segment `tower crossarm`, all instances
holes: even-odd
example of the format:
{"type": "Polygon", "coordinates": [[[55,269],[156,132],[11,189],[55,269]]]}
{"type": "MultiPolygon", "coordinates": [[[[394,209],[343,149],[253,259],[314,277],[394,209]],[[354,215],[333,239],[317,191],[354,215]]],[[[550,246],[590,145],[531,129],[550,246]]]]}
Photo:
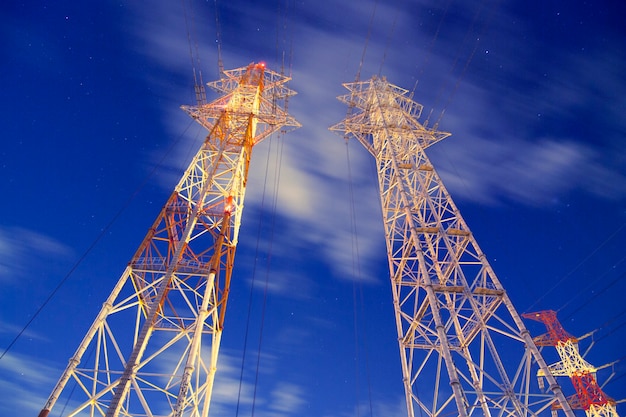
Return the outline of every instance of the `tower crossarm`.
{"type": "Polygon", "coordinates": [[[545,325],[548,331],[546,334],[538,336],[534,338],[536,344],[540,346],[555,346],[560,342],[565,342],[570,340],[576,343],[577,339],[565,331],[565,330],[557,318],[556,311],[550,310],[538,311],[540,312],[527,313],[521,314],[524,318],[541,322],[545,325]]]}
{"type": "Polygon", "coordinates": [[[285,112],[285,100],[294,93],[284,86],[288,79],[267,69],[264,64],[252,64],[225,73],[225,78],[212,84],[226,94],[210,103],[182,107],[197,121],[209,130],[208,135],[129,263],[51,394],[40,415],[46,416],[60,397],[68,394],[65,389],[69,380],[77,383],[72,404],[79,404],[67,415],[146,416],[159,415],[199,417],[208,415],[232,274],[252,149],[260,141],[279,129],[299,127],[298,122],[285,112]]]}
{"type": "Polygon", "coordinates": [[[411,99],[406,90],[388,83],[384,78],[375,77],[366,81],[344,84],[350,93],[338,98],[350,108],[347,118],[330,128],[349,138],[356,138],[376,160],[393,299],[408,413],[412,417],[417,413],[432,416],[456,415],[513,416],[536,416],[549,409],[555,401],[562,405],[568,416],[573,416],[570,407],[504,290],[426,154],[425,150],[450,134],[427,128],[418,121],[423,107],[411,99]],[[547,393],[529,385],[530,367],[537,365],[546,373],[551,391],[547,393]]]}
{"type": "Polygon", "coordinates": [[[368,81],[342,84],[351,92],[338,98],[338,99],[357,111],[343,121],[330,128],[332,131],[342,132],[359,140],[375,157],[382,144],[372,141],[382,129],[389,133],[394,133],[418,144],[423,149],[428,147],[449,136],[450,133],[427,128],[418,122],[423,106],[415,102],[408,97],[408,90],[395,86],[386,82],[385,78],[380,79],[375,77],[368,81]],[[383,110],[388,120],[381,124],[380,113],[369,111],[375,107],[379,110],[383,110]],[[376,95],[371,94],[374,88],[385,89],[386,96],[376,95]],[[393,97],[390,101],[382,102],[386,97],[393,97]]]}

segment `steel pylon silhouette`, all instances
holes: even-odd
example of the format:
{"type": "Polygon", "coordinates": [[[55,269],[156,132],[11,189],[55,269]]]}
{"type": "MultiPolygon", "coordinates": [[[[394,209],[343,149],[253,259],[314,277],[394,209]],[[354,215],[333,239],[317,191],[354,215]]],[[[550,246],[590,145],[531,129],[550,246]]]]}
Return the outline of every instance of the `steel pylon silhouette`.
{"type": "Polygon", "coordinates": [[[349,138],[356,138],[376,160],[396,323],[408,416],[529,416],[548,415],[554,402],[570,417],[574,415],[565,397],[497,277],[426,154],[425,149],[450,135],[419,123],[422,107],[409,97],[408,91],[387,82],[385,78],[375,77],[367,81],[343,84],[350,92],[338,99],[350,107],[346,119],[330,128],[349,138]],[[540,368],[548,381],[548,390],[542,391],[534,378],[540,368]]]}
{"type": "Polygon", "coordinates": [[[184,110],[210,132],[131,260],[59,380],[40,414],[45,417],[60,398],[73,410],[64,416],[182,416],[199,417],[208,415],[230,284],[252,148],[275,131],[300,126],[286,111],[286,99],[296,93],[285,86],[290,78],[267,69],[264,64],[251,64],[246,67],[223,72],[223,79],[207,84],[223,96],[208,104],[201,102],[196,106],[183,106],[184,110]]]}

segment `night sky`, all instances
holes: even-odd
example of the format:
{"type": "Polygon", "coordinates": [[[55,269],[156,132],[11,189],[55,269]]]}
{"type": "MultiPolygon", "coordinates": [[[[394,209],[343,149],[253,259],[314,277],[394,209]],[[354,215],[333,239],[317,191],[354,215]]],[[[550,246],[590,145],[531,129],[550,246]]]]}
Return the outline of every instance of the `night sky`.
{"type": "MultiPolygon", "coordinates": [[[[259,61],[293,76],[289,86],[299,93],[289,101],[289,111],[304,127],[283,136],[275,136],[255,146],[211,414],[233,416],[241,382],[239,416],[252,415],[254,380],[259,373],[253,412],[260,417],[345,417],[360,416],[401,417],[406,415],[375,169],[370,155],[355,141],[348,142],[327,129],[344,118],[347,110],[335,97],[347,92],[340,83],[375,75],[386,76],[391,83],[415,91],[414,100],[424,105],[424,118],[453,135],[428,149],[428,154],[519,313],[555,309],[567,331],[576,336],[595,333],[579,342],[587,360],[597,366],[618,361],[596,374],[606,393],[617,400],[626,399],[626,117],[626,5],[621,1],[510,0],[456,1],[413,0],[383,1],[290,0],[275,2],[217,1],[224,65],[228,70],[259,61]],[[248,334],[242,382],[240,377],[246,328],[248,334]],[[350,210],[349,184],[353,189],[355,211],[350,210]],[[356,224],[357,257],[352,222],[356,224]]],[[[194,103],[193,66],[207,83],[218,77],[215,1],[93,1],[9,1],[0,6],[2,142],[0,156],[0,353],[0,415],[28,416],[37,414],[99,309],[207,133],[178,107],[194,103]],[[7,352],[8,346],[45,303],[43,309],[7,352]]],[[[526,323],[534,336],[546,330],[537,322],[526,323]]],[[[554,349],[543,348],[547,362],[557,362],[554,349]]],[[[565,392],[573,393],[569,380],[561,379],[565,392]]],[[[619,415],[626,415],[626,404],[618,404],[619,415]]],[[[62,403],[50,415],[60,416],[62,403]]]]}

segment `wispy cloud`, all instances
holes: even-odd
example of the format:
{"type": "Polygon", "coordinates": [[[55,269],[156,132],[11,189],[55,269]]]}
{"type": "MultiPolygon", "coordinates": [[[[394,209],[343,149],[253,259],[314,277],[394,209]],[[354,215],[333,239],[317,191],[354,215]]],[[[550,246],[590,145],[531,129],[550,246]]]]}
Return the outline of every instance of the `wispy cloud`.
{"type": "MultiPolygon", "coordinates": [[[[241,354],[232,351],[228,352],[221,351],[211,407],[214,413],[231,412],[238,403],[242,410],[255,406],[255,414],[270,417],[284,417],[295,414],[305,401],[306,393],[304,388],[281,377],[279,373],[279,359],[267,353],[261,355],[261,364],[258,377],[262,382],[262,386],[254,387],[254,380],[257,376],[241,378],[241,368],[239,363],[241,354]]],[[[249,357],[256,357],[256,353],[250,352],[249,357]]]]}
{"type": "Polygon", "coordinates": [[[296,414],[305,402],[303,398],[304,389],[292,383],[279,383],[272,391],[270,396],[269,411],[268,415],[281,416],[287,416],[296,414]]]}
{"type": "Polygon", "coordinates": [[[533,206],[545,206],[573,191],[586,193],[592,197],[614,200],[626,197],[626,173],[623,169],[626,152],[622,139],[626,123],[607,123],[602,119],[622,120],[613,113],[625,105],[622,92],[626,92],[626,83],[616,80],[610,60],[621,60],[619,56],[609,59],[610,51],[606,49],[593,60],[598,65],[590,66],[589,61],[576,55],[563,56],[562,66],[553,67],[551,79],[528,90],[504,90],[490,91],[476,84],[467,84],[455,99],[454,108],[464,108],[463,112],[448,112],[443,124],[453,133],[453,137],[433,147],[430,152],[441,175],[454,197],[485,204],[500,204],[512,201],[533,206]],[[595,101],[594,106],[606,108],[606,112],[587,116],[581,109],[588,108],[590,96],[595,101]],[[555,126],[553,120],[560,120],[561,125],[555,126]]]}
{"type": "Polygon", "coordinates": [[[46,341],[50,339],[40,334],[33,331],[26,329],[22,329],[24,327],[13,324],[4,322],[0,320],[0,335],[8,335],[9,337],[13,337],[21,332],[21,337],[31,339],[29,340],[46,341]]]}
{"type": "Polygon", "coordinates": [[[558,138],[542,138],[536,141],[507,140],[506,146],[496,141],[475,137],[467,137],[463,147],[447,147],[434,153],[440,162],[438,170],[450,192],[456,198],[483,204],[501,204],[511,201],[532,206],[543,206],[551,203],[568,192],[579,190],[604,198],[618,198],[626,194],[624,175],[605,165],[593,149],[579,143],[558,138]]]}
{"type": "MultiPolygon", "coordinates": [[[[300,91],[290,102],[290,110],[305,127],[285,136],[280,163],[280,182],[276,214],[288,224],[288,230],[299,236],[298,241],[279,250],[292,259],[300,252],[314,245],[322,250],[321,262],[327,262],[336,276],[355,280],[352,263],[348,261],[351,256],[352,234],[350,227],[349,201],[346,196],[347,186],[345,173],[346,159],[345,143],[342,139],[328,131],[327,127],[340,119],[346,110],[333,97],[342,91],[339,80],[344,79],[343,69],[329,64],[333,59],[329,52],[345,60],[344,51],[352,50],[362,40],[357,38],[338,39],[320,29],[306,25],[299,38],[310,52],[301,63],[308,71],[301,71],[295,66],[292,87],[300,91]],[[335,108],[336,112],[327,112],[328,107],[335,108]],[[326,48],[332,42],[336,48],[326,48]],[[312,107],[320,111],[311,112],[312,107]]],[[[169,5],[159,7],[143,20],[138,17],[141,11],[137,10],[134,39],[138,52],[146,55],[155,62],[155,67],[165,67],[155,85],[166,85],[169,81],[167,77],[174,74],[181,79],[190,78],[188,40],[180,33],[173,33],[161,22],[173,18],[182,19],[182,8],[169,5]]],[[[267,141],[255,149],[246,199],[246,207],[259,206],[266,183],[274,183],[275,177],[265,178],[266,163],[275,167],[279,144],[270,145],[267,141]],[[270,160],[265,156],[269,146],[275,146],[270,160]]],[[[179,176],[188,157],[186,150],[178,150],[189,146],[184,144],[166,161],[158,180],[169,189],[179,176]]],[[[288,296],[306,296],[305,291],[291,292],[288,283],[293,283],[290,270],[273,274],[270,290],[288,296]]],[[[171,105],[163,108],[168,129],[174,134],[179,134],[189,122],[183,113],[173,114],[171,105]]],[[[369,184],[357,184],[355,190],[357,204],[361,204],[361,195],[370,194],[368,204],[376,211],[379,204],[369,184]]],[[[360,243],[359,250],[366,264],[372,253],[380,248],[380,242],[367,239],[360,243]]],[[[359,223],[362,233],[371,228],[380,229],[377,216],[376,221],[359,223]]],[[[200,43],[199,49],[202,56],[214,55],[214,46],[200,43]]],[[[357,153],[353,162],[358,170],[365,160],[357,153]]],[[[172,101],[176,93],[169,84],[160,94],[170,94],[172,101]]],[[[244,20],[258,20],[259,16],[248,16],[243,11],[238,18],[244,20]]],[[[186,139],[187,144],[204,137],[200,133],[196,139],[186,139]]],[[[159,72],[154,72],[151,77],[159,76],[159,72]]],[[[371,269],[364,265],[363,270],[371,269]]],[[[366,276],[361,279],[373,279],[366,276]]]]}
{"type": "Polygon", "coordinates": [[[39,358],[34,366],[33,358],[9,353],[0,360],[0,389],[3,394],[3,401],[0,401],[0,414],[5,415],[13,415],[15,410],[31,411],[31,415],[36,415],[41,409],[45,402],[46,398],[41,394],[51,390],[55,382],[54,377],[58,376],[58,370],[51,367],[39,358]]]}
{"type": "MultiPolygon", "coordinates": [[[[566,128],[559,132],[540,123],[552,112],[573,112],[591,87],[597,89],[599,98],[613,90],[626,91],[610,64],[608,49],[594,60],[580,59],[574,54],[562,57],[561,74],[553,74],[545,85],[536,85],[532,68],[516,68],[518,60],[504,52],[517,43],[516,54],[533,54],[518,35],[525,32],[525,22],[515,17],[506,6],[484,12],[471,30],[471,14],[454,9],[450,18],[465,22],[445,29],[430,50],[434,27],[415,26],[416,19],[436,23],[444,11],[429,2],[421,2],[413,8],[378,4],[371,35],[361,77],[366,78],[378,72],[384,55],[383,74],[391,81],[411,90],[417,75],[421,77],[416,99],[426,105],[425,118],[431,107],[449,102],[440,126],[454,136],[428,150],[453,198],[492,206],[514,202],[539,207],[549,205],[567,192],[581,191],[600,198],[620,198],[626,194],[622,156],[611,161],[582,142],[566,128]],[[479,45],[472,64],[478,71],[468,73],[457,90],[456,86],[468,52],[479,45]],[[504,39],[475,43],[488,21],[487,30],[503,34],[504,39]],[[490,71],[490,79],[480,79],[481,67],[500,65],[500,70],[490,71]],[[508,89],[507,78],[528,88],[512,91],[508,89]],[[413,37],[401,39],[389,31],[393,21],[396,33],[411,33],[413,37]],[[458,43],[472,30],[462,52],[458,43]],[[453,60],[461,59],[455,71],[450,71],[453,60]],[[435,18],[421,16],[432,9],[435,18]],[[408,50],[400,53],[398,41],[408,50]],[[390,35],[394,48],[386,47],[390,35]],[[588,66],[597,60],[604,64],[588,66]]],[[[357,214],[351,213],[348,191],[347,159],[344,141],[326,129],[343,118],[347,109],[333,97],[344,93],[340,83],[353,80],[364,48],[374,2],[338,5],[332,12],[307,5],[298,5],[293,34],[299,46],[293,59],[291,87],[299,92],[291,101],[289,110],[304,126],[282,138],[281,178],[276,210],[282,232],[298,237],[275,248],[275,258],[296,259],[305,248],[318,247],[321,259],[337,278],[357,279],[353,265],[352,215],[358,216],[360,269],[369,272],[382,246],[379,205],[370,156],[351,145],[350,161],[357,214]],[[360,16],[347,25],[339,24],[338,15],[360,16]]],[[[161,4],[146,17],[142,8],[133,9],[132,43],[137,52],[146,55],[159,70],[150,72],[151,81],[168,99],[162,110],[165,127],[176,137],[190,122],[174,105],[186,80],[190,79],[189,42],[179,28],[185,24],[181,5],[161,4]],[[177,26],[163,23],[172,19],[182,23],[177,26]]],[[[276,45],[257,45],[254,33],[277,29],[256,23],[276,21],[275,10],[264,9],[229,10],[229,27],[245,28],[240,34],[224,33],[226,64],[242,65],[240,49],[254,48],[256,53],[274,58],[276,45]]],[[[245,204],[248,209],[259,204],[266,181],[265,164],[277,166],[276,153],[268,160],[265,155],[269,143],[256,147],[245,204]]],[[[175,150],[160,173],[161,183],[170,190],[189,157],[186,148],[204,136],[202,132],[193,139],[189,133],[184,145],[175,150]]],[[[211,29],[194,22],[200,55],[213,62],[217,54],[211,29]]],[[[288,297],[295,294],[288,289],[294,272],[286,268],[274,275],[269,290],[288,297]]],[[[616,112],[624,94],[613,96],[609,112],[616,112]]],[[[623,155],[617,140],[607,141],[623,155]]],[[[378,278],[366,274],[359,278],[371,282],[378,278]]],[[[429,122],[437,119],[440,106],[429,122]]],[[[535,62],[530,55],[524,62],[535,62]]]]}
{"type": "Polygon", "coordinates": [[[0,282],[10,282],[29,268],[32,268],[33,259],[39,259],[57,256],[64,257],[68,257],[72,255],[72,251],[69,247],[55,239],[35,231],[16,226],[11,227],[0,227],[0,282]]]}

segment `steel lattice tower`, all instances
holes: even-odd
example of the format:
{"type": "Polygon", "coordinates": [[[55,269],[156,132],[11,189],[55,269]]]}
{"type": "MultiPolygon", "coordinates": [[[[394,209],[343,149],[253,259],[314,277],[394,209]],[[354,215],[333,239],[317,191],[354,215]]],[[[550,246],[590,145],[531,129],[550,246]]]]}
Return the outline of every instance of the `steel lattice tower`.
{"type": "Polygon", "coordinates": [[[574,415],[564,395],[487,260],[425,153],[427,147],[447,137],[449,133],[429,129],[418,121],[423,107],[408,96],[408,91],[388,83],[385,79],[375,77],[367,81],[343,84],[351,92],[338,98],[351,108],[347,118],[330,129],[357,139],[376,159],[390,274],[408,416],[534,416],[548,414],[555,401],[569,417],[574,415]],[[537,365],[548,379],[548,392],[541,391],[535,379],[537,365]]]}
{"type": "MultiPolygon", "coordinates": [[[[525,318],[545,323],[548,332],[533,339],[537,346],[552,346],[556,349],[561,361],[548,366],[553,376],[569,376],[577,394],[568,397],[568,402],[573,409],[584,409],[587,417],[619,417],[616,410],[616,402],[603,392],[596,379],[595,375],[597,368],[588,363],[579,353],[578,339],[567,333],[557,318],[557,313],[552,310],[548,310],[532,313],[528,313],[521,315],[525,318]]],[[[540,369],[538,373],[539,381],[544,376],[540,369]]],[[[554,407],[554,415],[559,407],[554,407]]]]}
{"type": "Polygon", "coordinates": [[[264,64],[251,64],[246,67],[224,72],[221,80],[207,84],[223,95],[210,104],[200,103],[196,106],[183,106],[184,110],[210,132],[130,262],[70,361],[40,414],[46,416],[59,398],[67,398],[74,391],[69,404],[73,410],[65,416],[208,416],[209,408],[230,284],[252,148],[275,131],[286,127],[297,128],[299,123],[285,112],[286,99],[295,93],[286,87],[289,78],[266,69],[264,64]]]}

